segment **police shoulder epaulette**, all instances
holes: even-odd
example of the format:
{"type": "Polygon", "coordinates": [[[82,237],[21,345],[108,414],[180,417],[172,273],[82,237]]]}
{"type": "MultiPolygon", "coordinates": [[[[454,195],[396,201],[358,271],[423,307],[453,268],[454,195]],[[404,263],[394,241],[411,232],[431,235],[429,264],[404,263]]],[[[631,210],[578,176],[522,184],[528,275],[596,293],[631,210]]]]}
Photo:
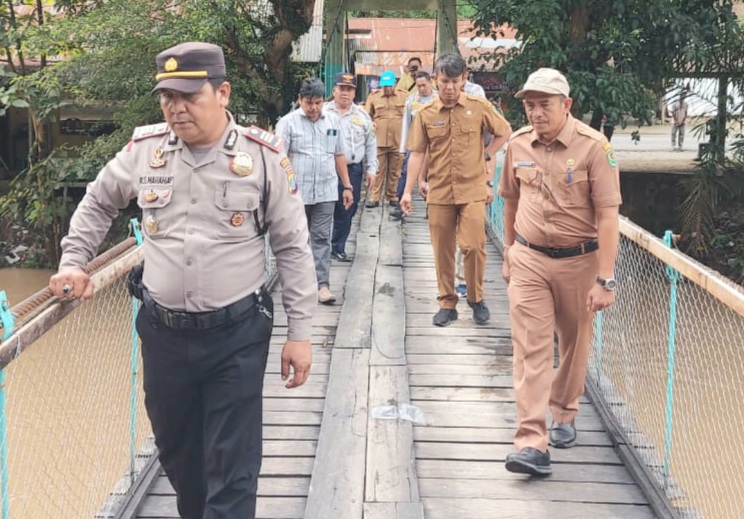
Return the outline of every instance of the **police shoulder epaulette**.
{"type": "Polygon", "coordinates": [[[170,130],[167,123],[163,122],[163,123],[154,124],[145,126],[136,127],[133,132],[132,141],[137,141],[148,138],[162,135],[167,134],[170,130]]]}
{"type": "Polygon", "coordinates": [[[521,135],[523,135],[532,131],[533,129],[532,125],[528,125],[523,127],[512,133],[509,139],[509,141],[510,141],[521,135]]]}
{"type": "Polygon", "coordinates": [[[268,148],[273,151],[278,152],[282,141],[281,138],[271,133],[256,126],[251,126],[245,130],[244,136],[268,148]]]}
{"type": "Polygon", "coordinates": [[[576,127],[576,131],[580,134],[588,137],[596,141],[600,141],[606,138],[603,134],[587,125],[577,120],[576,127]]]}

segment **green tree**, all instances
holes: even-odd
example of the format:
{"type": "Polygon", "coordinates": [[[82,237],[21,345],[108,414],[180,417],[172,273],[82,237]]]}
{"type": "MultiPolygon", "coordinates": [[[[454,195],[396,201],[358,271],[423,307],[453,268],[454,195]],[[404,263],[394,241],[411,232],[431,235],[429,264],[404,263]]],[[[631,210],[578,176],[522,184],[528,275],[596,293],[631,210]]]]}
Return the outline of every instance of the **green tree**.
{"type": "Polygon", "coordinates": [[[55,3],[57,14],[44,14],[42,0],[33,0],[33,13],[21,19],[14,13],[14,0],[4,0],[0,14],[3,31],[0,46],[13,77],[5,89],[0,91],[0,110],[10,106],[28,106],[41,123],[52,120],[63,103],[104,106],[112,111],[118,130],[78,150],[58,149],[50,156],[39,152],[30,165],[15,181],[14,189],[3,201],[4,215],[27,223],[39,233],[45,233],[49,262],[56,260],[56,245],[66,225],[67,208],[55,195],[53,185],[63,180],[91,180],[102,164],[125,144],[135,126],[157,122],[162,119],[151,91],[154,81],[154,56],[169,46],[190,40],[207,41],[221,45],[225,52],[229,78],[233,86],[231,109],[243,123],[247,116],[255,115],[263,125],[268,125],[288,110],[295,93],[297,78],[306,73],[307,67],[291,61],[292,45],[311,25],[316,0],[259,0],[252,2],[233,0],[62,0],[55,3]],[[27,67],[31,55],[44,66],[27,67]],[[19,62],[23,70],[11,70],[19,62]]]}

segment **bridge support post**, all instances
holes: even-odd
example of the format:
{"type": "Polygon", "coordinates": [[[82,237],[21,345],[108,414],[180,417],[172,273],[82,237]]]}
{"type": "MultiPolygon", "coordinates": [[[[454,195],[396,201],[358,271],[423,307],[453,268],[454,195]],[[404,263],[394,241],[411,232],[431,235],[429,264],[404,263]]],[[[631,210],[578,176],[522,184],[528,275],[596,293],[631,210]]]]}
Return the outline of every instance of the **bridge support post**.
{"type": "MultiPolygon", "coordinates": [[[[9,501],[10,503],[7,445],[6,397],[5,378],[5,369],[0,370],[0,491],[2,494],[2,519],[9,519],[9,501]]],[[[12,334],[14,325],[14,320],[5,291],[0,291],[0,319],[3,330],[2,341],[9,339],[12,334]]]]}
{"type": "MultiPolygon", "coordinates": [[[[664,457],[663,468],[668,482],[670,473],[670,463],[672,443],[673,423],[674,385],[676,342],[677,300],[677,292],[679,276],[679,272],[670,266],[666,266],[666,275],[670,282],[669,315],[668,340],[668,361],[667,372],[665,434],[664,457]]],[[[665,232],[664,239],[665,244],[672,249],[673,246],[673,232],[669,230],[665,232]]]]}
{"type": "MultiPolygon", "coordinates": [[[[135,457],[136,459],[136,444],[137,436],[136,432],[137,416],[137,388],[138,366],[138,336],[136,328],[136,320],[140,305],[140,301],[132,295],[132,327],[131,338],[132,342],[131,363],[130,414],[130,485],[134,485],[136,474],[135,457]]],[[[136,217],[130,220],[132,232],[136,240],[137,246],[141,246],[143,239],[140,226],[136,217]]]]}
{"type": "Polygon", "coordinates": [[[447,53],[459,53],[457,42],[457,16],[455,0],[437,0],[437,28],[436,32],[437,36],[437,57],[447,53]]]}

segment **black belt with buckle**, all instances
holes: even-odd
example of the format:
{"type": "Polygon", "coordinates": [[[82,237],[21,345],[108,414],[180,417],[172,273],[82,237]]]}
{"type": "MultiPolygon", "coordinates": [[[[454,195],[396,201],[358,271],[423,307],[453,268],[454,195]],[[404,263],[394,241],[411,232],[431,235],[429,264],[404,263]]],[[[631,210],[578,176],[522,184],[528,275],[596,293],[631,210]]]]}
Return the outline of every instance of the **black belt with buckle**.
{"type": "Polygon", "coordinates": [[[143,300],[145,307],[149,309],[157,320],[167,327],[176,330],[207,330],[235,322],[245,316],[253,307],[262,302],[263,298],[267,296],[263,286],[253,293],[223,308],[217,310],[204,312],[187,312],[170,310],[154,301],[147,290],[143,288],[143,300]]]}
{"type": "Polygon", "coordinates": [[[562,258],[567,258],[582,255],[596,251],[599,247],[597,240],[593,240],[587,241],[572,247],[564,248],[560,248],[544,247],[536,245],[530,243],[520,235],[516,233],[515,241],[531,249],[535,250],[555,259],[562,258]]]}

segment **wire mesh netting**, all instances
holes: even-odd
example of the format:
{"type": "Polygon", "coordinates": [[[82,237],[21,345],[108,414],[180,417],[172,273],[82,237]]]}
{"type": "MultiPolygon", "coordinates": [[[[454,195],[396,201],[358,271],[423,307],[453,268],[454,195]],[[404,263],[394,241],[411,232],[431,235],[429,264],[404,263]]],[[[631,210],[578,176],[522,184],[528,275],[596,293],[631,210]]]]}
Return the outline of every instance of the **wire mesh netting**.
{"type": "MultiPolygon", "coordinates": [[[[6,405],[9,499],[10,517],[17,519],[53,519],[94,517],[108,500],[119,479],[130,471],[130,407],[132,376],[132,304],[123,280],[119,279],[96,294],[90,302],[82,305],[50,329],[6,368],[6,405]]],[[[141,388],[137,390],[135,450],[141,451],[148,445],[149,423],[145,414],[141,388]]]]}
{"type": "Polygon", "coordinates": [[[595,321],[595,336],[589,375],[609,405],[628,439],[682,517],[721,519],[744,517],[744,473],[740,469],[744,461],[744,454],[738,446],[738,434],[744,426],[744,319],[701,287],[672,269],[624,235],[621,240],[616,269],[618,284],[617,304],[595,321]]]}

